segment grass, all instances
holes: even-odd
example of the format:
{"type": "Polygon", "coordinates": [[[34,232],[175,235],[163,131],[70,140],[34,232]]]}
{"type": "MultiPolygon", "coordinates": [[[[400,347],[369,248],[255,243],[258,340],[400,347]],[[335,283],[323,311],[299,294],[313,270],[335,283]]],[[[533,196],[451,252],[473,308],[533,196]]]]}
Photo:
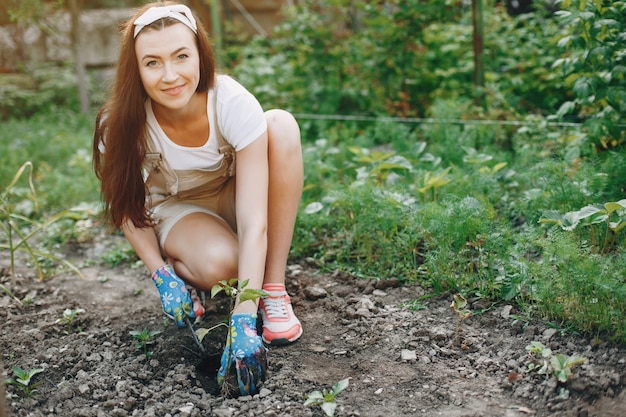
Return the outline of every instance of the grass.
{"type": "MultiPolygon", "coordinates": [[[[608,340],[626,342],[626,284],[626,229],[617,234],[613,249],[605,254],[591,252],[587,228],[568,231],[539,222],[545,212],[576,210],[586,205],[621,200],[620,180],[625,158],[623,152],[609,152],[583,159],[569,160],[572,149],[561,141],[572,132],[542,128],[505,132],[497,126],[480,126],[480,130],[452,125],[414,125],[382,123],[315,125],[302,120],[305,167],[305,189],[291,253],[293,260],[306,259],[324,269],[338,269],[369,279],[397,278],[423,285],[435,293],[452,292],[493,302],[514,301],[526,315],[546,318],[564,328],[608,340]],[[422,193],[426,179],[441,177],[446,179],[422,193]],[[511,135],[505,142],[494,139],[506,134],[511,135]],[[485,138],[496,141],[487,145],[485,138]]],[[[98,187],[89,161],[92,119],[69,112],[39,115],[24,121],[10,120],[0,134],[0,184],[8,183],[27,155],[32,162],[42,217],[81,203],[99,204],[98,187]]],[[[111,255],[111,265],[128,255],[122,248],[111,255]]]]}

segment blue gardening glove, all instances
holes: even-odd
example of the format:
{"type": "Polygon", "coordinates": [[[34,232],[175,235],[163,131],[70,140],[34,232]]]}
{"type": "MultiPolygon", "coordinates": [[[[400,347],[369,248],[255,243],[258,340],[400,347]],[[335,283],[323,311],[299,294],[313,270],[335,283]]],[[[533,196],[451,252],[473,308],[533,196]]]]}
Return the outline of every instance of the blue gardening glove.
{"type": "Polygon", "coordinates": [[[185,315],[195,319],[191,296],[185,285],[184,281],[176,275],[171,265],[166,264],[155,271],[152,275],[152,279],[159,292],[164,313],[173,319],[178,327],[183,327],[185,315]]]}
{"type": "Polygon", "coordinates": [[[237,379],[241,395],[253,395],[258,391],[260,383],[264,380],[267,366],[267,349],[263,344],[261,337],[257,335],[256,326],[256,314],[233,314],[231,318],[226,344],[221,359],[221,366],[218,373],[217,380],[219,385],[223,385],[227,374],[234,362],[237,375],[237,379]]]}

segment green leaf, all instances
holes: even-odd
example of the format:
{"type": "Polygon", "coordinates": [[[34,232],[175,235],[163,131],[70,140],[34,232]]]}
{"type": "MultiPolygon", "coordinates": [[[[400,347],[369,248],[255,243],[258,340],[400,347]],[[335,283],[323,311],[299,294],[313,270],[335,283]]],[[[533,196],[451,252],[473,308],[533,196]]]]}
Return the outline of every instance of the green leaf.
{"type": "Polygon", "coordinates": [[[211,288],[211,298],[213,298],[222,291],[224,290],[224,287],[219,285],[218,283],[211,288]]]}
{"type": "Polygon", "coordinates": [[[209,329],[203,328],[199,328],[195,330],[195,333],[197,337],[201,342],[208,333],[209,333],[209,329]]]}
{"type": "Polygon", "coordinates": [[[577,211],[573,211],[571,212],[565,213],[561,222],[560,221],[560,225],[562,229],[567,231],[571,231],[575,229],[579,222],[578,213],[577,211]]]}
{"type": "Polygon", "coordinates": [[[560,107],[556,114],[559,119],[568,114],[572,113],[575,109],[576,106],[574,101],[565,101],[560,107]]]}
{"type": "Polygon", "coordinates": [[[574,84],[573,89],[574,94],[580,99],[586,99],[593,94],[593,86],[590,79],[587,77],[582,76],[577,79],[574,84]]]}
{"type": "Polygon", "coordinates": [[[604,204],[604,208],[606,208],[607,212],[607,214],[610,214],[618,210],[626,208],[626,199],[615,202],[609,202],[604,204]]]}
{"type": "Polygon", "coordinates": [[[322,409],[328,417],[333,417],[336,409],[336,403],[334,402],[325,402],[320,405],[322,409]]]}
{"type": "Polygon", "coordinates": [[[306,406],[313,404],[317,404],[322,402],[324,401],[324,397],[321,391],[313,391],[308,395],[306,400],[304,404],[306,406]]]}
{"type": "Polygon", "coordinates": [[[349,386],[349,377],[345,379],[341,380],[334,384],[332,390],[335,395],[337,395],[338,394],[349,386]]]}
{"type": "Polygon", "coordinates": [[[597,205],[589,205],[584,207],[577,212],[575,212],[578,219],[583,219],[591,216],[595,214],[604,212],[605,210],[604,206],[595,204],[597,205]]]}

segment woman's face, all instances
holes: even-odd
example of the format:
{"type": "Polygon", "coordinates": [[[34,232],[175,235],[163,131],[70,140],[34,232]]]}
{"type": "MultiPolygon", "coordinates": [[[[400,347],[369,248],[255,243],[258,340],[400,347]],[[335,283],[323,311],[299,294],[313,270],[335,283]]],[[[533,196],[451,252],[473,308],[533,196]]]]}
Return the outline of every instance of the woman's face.
{"type": "Polygon", "coordinates": [[[135,49],[139,70],[139,74],[145,90],[154,103],[172,110],[179,110],[184,109],[194,95],[200,78],[199,65],[199,55],[195,39],[195,35],[188,27],[181,23],[177,23],[160,30],[145,29],[138,34],[135,43],[135,49]]]}

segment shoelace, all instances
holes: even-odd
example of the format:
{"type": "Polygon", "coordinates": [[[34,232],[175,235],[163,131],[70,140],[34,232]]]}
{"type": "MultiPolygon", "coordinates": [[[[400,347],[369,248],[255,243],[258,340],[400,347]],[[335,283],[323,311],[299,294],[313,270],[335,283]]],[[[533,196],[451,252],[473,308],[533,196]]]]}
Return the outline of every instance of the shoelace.
{"type": "Polygon", "coordinates": [[[268,318],[272,319],[277,318],[288,318],[287,304],[285,300],[284,293],[279,293],[275,295],[273,293],[271,296],[263,298],[263,304],[265,312],[268,318]]]}

